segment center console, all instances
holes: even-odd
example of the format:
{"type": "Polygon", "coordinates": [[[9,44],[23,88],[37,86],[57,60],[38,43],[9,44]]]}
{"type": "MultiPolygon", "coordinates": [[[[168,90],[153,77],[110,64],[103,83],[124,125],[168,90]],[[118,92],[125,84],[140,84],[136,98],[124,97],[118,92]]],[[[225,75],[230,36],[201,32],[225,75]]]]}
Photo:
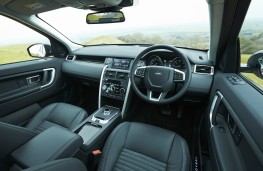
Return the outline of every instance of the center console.
{"type": "Polygon", "coordinates": [[[127,107],[128,101],[127,103],[130,90],[130,68],[132,63],[132,59],[122,58],[106,58],[105,63],[104,61],[105,66],[101,74],[99,93],[98,110],[92,114],[77,127],[74,130],[75,133],[81,136],[83,140],[83,144],[81,148],[84,153],[86,153],[82,155],[90,154],[91,150],[101,149],[106,139],[111,132],[120,122],[123,117],[127,107]]]}
{"type": "Polygon", "coordinates": [[[106,58],[105,63],[106,65],[102,72],[100,85],[99,100],[99,108],[104,105],[110,105],[122,109],[125,101],[125,97],[127,97],[130,88],[129,81],[130,71],[129,71],[132,61],[132,59],[117,58],[106,58]]]}
{"type": "Polygon", "coordinates": [[[121,117],[121,113],[119,108],[117,108],[110,106],[103,106],[92,114],[77,127],[73,130],[74,132],[82,137],[83,141],[82,150],[88,153],[97,148],[100,148],[103,144],[107,137],[114,128],[120,121],[121,117]]]}

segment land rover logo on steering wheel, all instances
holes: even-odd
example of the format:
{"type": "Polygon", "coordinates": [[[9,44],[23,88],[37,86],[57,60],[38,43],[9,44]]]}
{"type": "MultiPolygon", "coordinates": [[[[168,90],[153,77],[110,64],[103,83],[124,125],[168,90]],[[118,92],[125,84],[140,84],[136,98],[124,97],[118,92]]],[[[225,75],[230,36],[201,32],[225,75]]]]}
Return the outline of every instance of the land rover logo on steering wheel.
{"type": "Polygon", "coordinates": [[[162,72],[155,72],[155,75],[157,75],[161,76],[162,74],[162,72]]]}

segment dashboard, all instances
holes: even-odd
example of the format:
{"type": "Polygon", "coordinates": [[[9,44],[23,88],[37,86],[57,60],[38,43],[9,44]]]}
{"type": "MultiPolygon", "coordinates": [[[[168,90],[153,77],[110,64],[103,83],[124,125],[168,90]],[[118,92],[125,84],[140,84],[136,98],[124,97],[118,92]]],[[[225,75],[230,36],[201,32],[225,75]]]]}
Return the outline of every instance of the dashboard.
{"type": "MultiPolygon", "coordinates": [[[[129,75],[130,69],[133,61],[141,52],[148,47],[143,46],[133,45],[102,45],[100,46],[94,46],[84,47],[73,52],[69,53],[69,58],[65,60],[62,66],[62,72],[70,76],[80,78],[85,84],[89,84],[88,82],[100,84],[101,80],[101,76],[104,71],[106,66],[109,72],[108,77],[115,76],[113,79],[121,79],[126,80],[126,76],[124,74],[118,75],[118,73],[127,73],[129,75]]],[[[198,50],[192,49],[181,48],[177,48],[179,52],[189,59],[191,67],[192,78],[186,94],[188,93],[188,97],[193,100],[200,96],[204,96],[208,94],[210,90],[212,84],[214,71],[213,64],[208,58],[207,51],[198,50]]],[[[180,54],[173,53],[169,51],[163,50],[155,50],[145,55],[137,64],[138,67],[143,66],[164,66],[169,67],[183,71],[185,71],[185,66],[182,59],[180,54]]]]}

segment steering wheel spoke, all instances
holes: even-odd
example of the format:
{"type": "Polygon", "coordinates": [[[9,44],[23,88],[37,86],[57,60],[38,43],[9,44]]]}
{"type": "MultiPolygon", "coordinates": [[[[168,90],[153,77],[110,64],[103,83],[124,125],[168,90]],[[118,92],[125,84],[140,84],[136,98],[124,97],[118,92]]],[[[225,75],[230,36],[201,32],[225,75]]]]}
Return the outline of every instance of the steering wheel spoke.
{"type": "Polygon", "coordinates": [[[134,73],[134,75],[140,78],[144,78],[145,72],[147,67],[145,66],[141,67],[137,67],[137,68],[134,73]]]}
{"type": "Polygon", "coordinates": [[[147,96],[150,101],[156,101],[157,102],[161,100],[165,99],[165,98],[167,94],[167,92],[158,92],[160,93],[158,97],[158,98],[153,97],[153,91],[147,90],[147,96]]]}
{"type": "Polygon", "coordinates": [[[184,72],[177,69],[174,69],[174,73],[173,80],[175,82],[184,82],[185,80],[185,73],[184,72]]]}

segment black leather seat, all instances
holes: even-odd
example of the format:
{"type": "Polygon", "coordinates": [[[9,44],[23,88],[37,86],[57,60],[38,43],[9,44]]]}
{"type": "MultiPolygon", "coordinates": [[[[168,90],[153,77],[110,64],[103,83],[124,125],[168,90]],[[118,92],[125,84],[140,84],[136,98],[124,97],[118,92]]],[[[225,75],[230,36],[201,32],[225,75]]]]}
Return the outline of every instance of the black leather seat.
{"type": "Polygon", "coordinates": [[[99,171],[111,171],[109,170],[118,171],[134,170],[139,171],[148,170],[153,171],[157,170],[176,171],[190,171],[190,156],[187,144],[185,140],[181,137],[175,133],[170,131],[153,126],[145,124],[139,123],[133,123],[125,122],[116,127],[109,137],[104,147],[101,158],[98,168],[99,171]]]}
{"type": "MultiPolygon", "coordinates": [[[[190,171],[190,156],[187,144],[184,139],[175,133],[170,131],[149,125],[140,123],[135,123],[125,122],[116,127],[107,140],[103,150],[100,162],[98,167],[98,171],[163,171],[190,171]]],[[[68,171],[72,170],[81,171],[87,170],[83,164],[75,159],[64,159],[50,162],[27,169],[26,171],[34,171],[36,170],[49,171],[61,170],[68,171]]]]}
{"type": "Polygon", "coordinates": [[[87,170],[84,164],[80,161],[76,159],[72,158],[68,158],[66,159],[62,159],[49,162],[32,167],[24,170],[22,171],[87,171],[87,170]]]}
{"type": "Polygon", "coordinates": [[[79,107],[72,105],[64,103],[54,103],[47,106],[38,112],[33,118],[25,127],[38,133],[39,133],[53,126],[60,126],[68,129],[71,130],[79,124],[88,116],[86,111],[83,109],[79,107]]]}

